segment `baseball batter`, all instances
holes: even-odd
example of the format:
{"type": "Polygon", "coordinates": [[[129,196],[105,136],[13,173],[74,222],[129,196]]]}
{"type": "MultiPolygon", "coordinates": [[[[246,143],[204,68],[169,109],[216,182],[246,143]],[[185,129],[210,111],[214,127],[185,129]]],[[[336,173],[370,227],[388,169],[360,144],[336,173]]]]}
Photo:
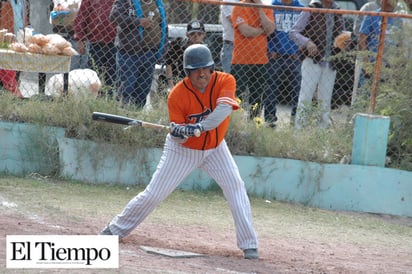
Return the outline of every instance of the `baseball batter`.
{"type": "Polygon", "coordinates": [[[253,226],[250,203],[247,194],[244,183],[239,173],[238,168],[229,150],[224,138],[228,128],[231,111],[239,108],[235,97],[236,83],[235,79],[232,75],[222,72],[214,71],[214,62],[210,51],[206,45],[196,44],[188,47],[184,53],[183,60],[186,77],[175,86],[170,93],[168,99],[169,118],[171,123],[171,133],[167,135],[162,155],[156,170],[145,190],[132,199],[120,214],[115,217],[99,234],[104,235],[117,235],[121,238],[126,236],[146,218],[193,170],[200,168],[209,174],[222,189],[233,216],[236,229],[237,245],[244,253],[244,259],[258,259],[258,240],[253,226]],[[200,137],[194,137],[196,130],[201,132],[200,137]]]}

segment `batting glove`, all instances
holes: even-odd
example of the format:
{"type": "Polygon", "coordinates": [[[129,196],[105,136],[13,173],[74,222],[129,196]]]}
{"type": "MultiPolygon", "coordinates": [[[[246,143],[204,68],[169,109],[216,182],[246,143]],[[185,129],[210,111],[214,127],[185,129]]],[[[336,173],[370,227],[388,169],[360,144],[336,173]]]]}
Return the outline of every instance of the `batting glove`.
{"type": "Polygon", "coordinates": [[[175,137],[178,137],[183,139],[186,138],[183,133],[184,133],[184,130],[185,126],[179,125],[173,122],[171,122],[170,125],[170,134],[175,137]]]}
{"type": "Polygon", "coordinates": [[[184,135],[191,137],[196,136],[196,132],[197,130],[200,134],[201,133],[204,131],[204,126],[199,123],[195,124],[189,124],[185,126],[184,127],[184,135]]]}

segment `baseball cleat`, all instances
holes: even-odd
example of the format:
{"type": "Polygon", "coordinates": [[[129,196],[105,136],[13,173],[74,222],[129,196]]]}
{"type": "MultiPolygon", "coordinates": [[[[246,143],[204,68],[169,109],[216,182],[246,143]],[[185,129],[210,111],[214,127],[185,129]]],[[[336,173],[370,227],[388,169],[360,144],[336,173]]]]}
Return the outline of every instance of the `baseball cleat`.
{"type": "Polygon", "coordinates": [[[247,249],[243,250],[244,254],[244,258],[247,259],[257,259],[259,258],[258,251],[256,248],[250,248],[252,249],[247,249]]]}
{"type": "Polygon", "coordinates": [[[113,235],[108,225],[101,231],[100,231],[99,235],[113,235]]]}

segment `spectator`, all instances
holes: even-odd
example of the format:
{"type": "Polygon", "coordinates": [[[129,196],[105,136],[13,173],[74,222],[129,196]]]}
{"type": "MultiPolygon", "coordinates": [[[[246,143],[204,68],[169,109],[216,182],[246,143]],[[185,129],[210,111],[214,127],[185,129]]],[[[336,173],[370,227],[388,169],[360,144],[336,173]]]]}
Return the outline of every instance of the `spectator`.
{"type": "MultiPolygon", "coordinates": [[[[0,18],[0,29],[7,29],[8,32],[16,34],[19,29],[23,27],[23,22],[21,18],[23,14],[23,3],[20,1],[6,1],[2,0],[0,3],[0,9],[2,12],[3,18],[0,18]]],[[[12,70],[6,70],[0,69],[0,86],[9,91],[19,98],[24,98],[19,88],[17,72],[12,70]]]]}
{"type": "Polygon", "coordinates": [[[113,218],[111,222],[99,233],[103,235],[117,235],[121,238],[125,237],[145,219],[162,201],[168,197],[186,176],[199,167],[209,174],[223,190],[224,195],[230,206],[235,223],[238,248],[243,250],[245,259],[258,259],[258,240],[253,226],[251,209],[245,186],[235,162],[231,155],[224,138],[228,128],[232,111],[239,108],[235,95],[236,82],[233,76],[227,73],[214,71],[214,62],[210,50],[204,45],[190,45],[184,52],[183,63],[187,76],[174,87],[170,93],[168,99],[169,120],[171,121],[171,132],[166,138],[163,154],[157,168],[145,190],[132,199],[120,214],[113,218]],[[201,132],[200,137],[194,137],[194,130],[201,132]]]}
{"type": "Polygon", "coordinates": [[[116,79],[115,78],[115,63],[116,49],[114,45],[114,41],[116,34],[115,26],[109,20],[110,13],[114,0],[82,0],[78,13],[74,21],[73,29],[74,31],[74,39],[76,42],[76,48],[80,54],[85,54],[88,50],[88,67],[96,71],[98,74],[104,86],[108,87],[107,95],[112,96],[114,92],[116,79]]]}
{"type": "Polygon", "coordinates": [[[182,60],[184,51],[187,47],[193,44],[203,44],[206,36],[205,28],[204,23],[200,20],[195,19],[189,22],[187,26],[186,38],[178,38],[170,42],[169,42],[167,51],[165,56],[166,72],[166,77],[167,83],[169,88],[173,88],[174,84],[179,81],[185,77],[182,60]]]}
{"type": "MultiPolygon", "coordinates": [[[[380,29],[382,18],[381,16],[365,16],[361,24],[359,31],[359,36],[358,47],[359,51],[370,51],[376,53],[378,49],[379,39],[380,33],[380,29]]],[[[398,33],[402,26],[402,20],[398,18],[388,17],[387,27],[385,37],[385,48],[397,47],[399,44],[394,34],[398,33]]],[[[370,57],[364,56],[362,59],[362,64],[363,68],[361,71],[357,88],[359,89],[364,83],[366,78],[370,78],[370,72],[366,72],[368,63],[375,62],[375,57],[370,57]]],[[[379,12],[394,12],[397,5],[397,0],[388,0],[383,2],[382,6],[375,11],[379,12]]],[[[383,62],[387,67],[389,60],[384,59],[383,62]]],[[[355,95],[352,101],[353,103],[356,99],[355,95]]]]}
{"type": "Polygon", "coordinates": [[[150,91],[156,61],[162,56],[164,47],[167,40],[167,29],[165,9],[162,0],[155,0],[141,1],[115,0],[110,16],[110,20],[117,26],[116,45],[118,50],[116,58],[116,73],[119,86],[118,85],[117,99],[121,102],[123,106],[133,104],[139,109],[144,107],[146,103],[146,98],[150,91]]]}
{"type": "MultiPolygon", "coordinates": [[[[383,0],[373,0],[366,3],[361,7],[360,11],[364,11],[366,12],[371,11],[375,11],[381,8],[381,5],[383,0]]],[[[353,33],[357,36],[359,36],[359,29],[363,20],[365,16],[363,15],[357,15],[355,18],[353,26],[353,33]]],[[[402,11],[402,5],[397,5],[394,9],[394,11],[402,11]]],[[[411,1],[409,0],[405,0],[404,2],[408,7],[408,1],[411,1]]]]}
{"type": "MultiPolygon", "coordinates": [[[[74,35],[73,24],[60,25],[58,24],[53,24],[52,28],[53,32],[59,34],[71,43],[73,49],[74,49],[79,52],[76,41],[74,39],[74,35]]],[[[87,50],[86,48],[86,52],[83,54],[72,56],[71,60],[70,69],[70,70],[79,69],[83,69],[88,68],[88,57],[87,50]]],[[[53,10],[56,6],[61,5],[65,2],[67,3],[67,0],[52,0],[51,10],[52,9],[53,10]]],[[[76,2],[80,6],[80,1],[76,2]]],[[[76,11],[72,11],[70,12],[74,12],[76,11]]]]}
{"type": "Polygon", "coordinates": [[[18,82],[16,76],[16,71],[10,70],[6,70],[0,69],[0,88],[1,86],[5,89],[13,93],[16,97],[20,98],[24,97],[21,92],[18,86],[18,82]]]}
{"type": "MultiPolygon", "coordinates": [[[[360,11],[375,11],[381,7],[381,1],[383,0],[373,0],[366,3],[361,7],[360,11]]],[[[357,15],[355,18],[353,25],[353,32],[357,37],[359,34],[359,29],[364,17],[364,15],[357,15]]]]}
{"type": "MultiPolygon", "coordinates": [[[[233,5],[221,5],[221,19],[223,30],[222,36],[223,40],[223,45],[222,45],[220,57],[223,71],[229,73],[231,72],[231,67],[233,47],[234,35],[234,31],[233,26],[231,20],[231,14],[233,9],[233,5]]],[[[239,2],[239,0],[223,0],[223,2],[239,2]]]]}
{"type": "MultiPolygon", "coordinates": [[[[357,56],[355,63],[354,78],[354,82],[352,94],[352,104],[351,102],[352,105],[357,94],[357,89],[359,85],[359,81],[361,72],[361,61],[357,56]]],[[[383,0],[374,0],[366,3],[361,7],[360,11],[375,11],[381,7],[381,1],[383,0]]],[[[364,15],[359,15],[355,17],[353,28],[353,32],[356,36],[358,40],[359,38],[359,29],[364,17],[364,15]]]]}
{"type": "Polygon", "coordinates": [[[339,9],[338,5],[332,0],[312,0],[308,6],[314,9],[310,12],[302,12],[290,32],[290,36],[302,50],[305,57],[302,63],[301,69],[302,77],[295,122],[295,128],[300,129],[307,125],[307,117],[308,113],[312,108],[312,100],[316,89],[317,91],[317,98],[321,113],[319,124],[320,128],[327,128],[329,124],[332,94],[336,75],[336,71],[330,58],[339,52],[339,49],[333,47],[334,40],[338,35],[344,31],[344,23],[342,15],[329,13],[320,13],[315,10],[319,8],[330,9],[339,9]]]}
{"type": "MultiPolygon", "coordinates": [[[[299,16],[300,11],[276,9],[273,10],[276,26],[276,31],[269,37],[268,46],[268,56],[269,60],[268,71],[268,84],[264,100],[264,118],[268,126],[274,128],[278,119],[276,105],[278,105],[280,100],[279,96],[281,95],[282,91],[287,90],[291,96],[291,121],[294,121],[300,87],[301,75],[301,60],[299,48],[289,36],[289,32],[299,16]]],[[[304,7],[298,0],[273,0],[272,5],[281,6],[285,6],[304,7]]]]}
{"type": "MultiPolygon", "coordinates": [[[[272,10],[260,7],[234,6],[231,17],[232,22],[234,29],[234,46],[232,64],[232,72],[236,79],[237,83],[237,95],[244,103],[248,108],[250,120],[260,116],[260,112],[262,108],[262,96],[266,88],[267,74],[267,65],[268,61],[267,52],[267,37],[273,33],[275,29],[275,24],[272,10]]],[[[261,0],[242,0],[242,3],[247,3],[262,4],[261,0]]]]}

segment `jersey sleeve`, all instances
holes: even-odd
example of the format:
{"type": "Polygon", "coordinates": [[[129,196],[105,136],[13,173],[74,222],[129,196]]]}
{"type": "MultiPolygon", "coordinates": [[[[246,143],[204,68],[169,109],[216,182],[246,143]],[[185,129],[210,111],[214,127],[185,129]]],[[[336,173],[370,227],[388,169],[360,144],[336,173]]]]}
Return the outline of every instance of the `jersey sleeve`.
{"type": "Polygon", "coordinates": [[[236,81],[233,75],[226,73],[221,73],[220,76],[220,80],[217,84],[221,87],[218,87],[219,93],[216,104],[226,104],[231,105],[234,110],[238,109],[239,108],[239,104],[237,100],[235,95],[236,89],[236,81]]]}

